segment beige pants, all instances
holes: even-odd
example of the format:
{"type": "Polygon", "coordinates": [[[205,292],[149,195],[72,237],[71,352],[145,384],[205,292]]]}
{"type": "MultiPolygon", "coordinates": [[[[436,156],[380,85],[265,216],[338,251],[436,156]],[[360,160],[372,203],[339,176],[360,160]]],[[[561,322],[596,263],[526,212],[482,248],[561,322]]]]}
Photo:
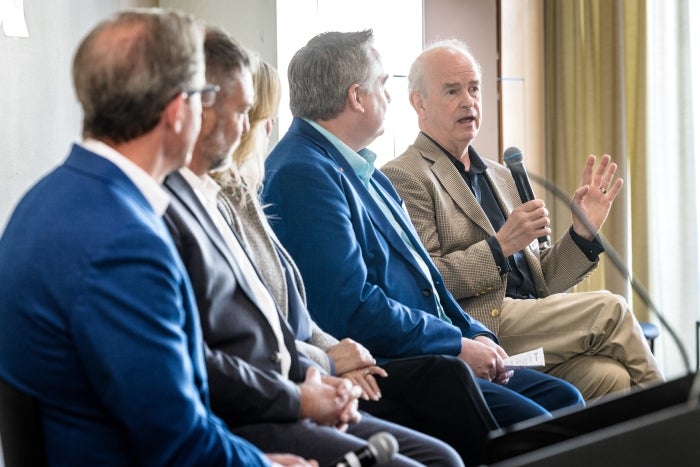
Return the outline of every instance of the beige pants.
{"type": "Polygon", "coordinates": [[[605,291],[556,294],[542,299],[526,300],[505,299],[501,313],[499,338],[502,347],[511,355],[540,347],[544,349],[546,366],[543,371],[572,383],[580,390],[587,401],[611,393],[628,389],[635,385],[649,385],[662,382],[664,378],[650,349],[639,324],[622,297],[605,291]]]}

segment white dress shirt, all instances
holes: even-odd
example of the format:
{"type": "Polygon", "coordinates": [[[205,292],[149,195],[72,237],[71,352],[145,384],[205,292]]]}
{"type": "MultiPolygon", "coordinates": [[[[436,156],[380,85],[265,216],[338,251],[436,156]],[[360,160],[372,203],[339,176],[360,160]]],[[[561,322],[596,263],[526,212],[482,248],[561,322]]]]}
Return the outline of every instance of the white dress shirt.
{"type": "Polygon", "coordinates": [[[248,256],[218,208],[217,203],[217,195],[220,189],[219,185],[209,176],[199,177],[188,168],[181,168],[180,173],[190,185],[200,200],[230,249],[242,273],[251,287],[255,297],[252,297],[260,307],[276,336],[281,360],[281,374],[288,379],[291,362],[291,355],[285,344],[281,327],[279,314],[276,305],[272,296],[258,274],[248,256]]]}

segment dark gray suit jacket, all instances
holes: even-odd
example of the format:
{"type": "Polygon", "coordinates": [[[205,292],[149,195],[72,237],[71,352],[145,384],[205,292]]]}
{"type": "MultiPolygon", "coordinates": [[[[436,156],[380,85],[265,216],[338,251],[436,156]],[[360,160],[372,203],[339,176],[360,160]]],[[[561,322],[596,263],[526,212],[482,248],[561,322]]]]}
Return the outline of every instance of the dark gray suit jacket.
{"type": "Polygon", "coordinates": [[[281,367],[275,334],[257,303],[227,245],[196,195],[184,178],[177,172],[166,178],[164,186],[172,195],[173,199],[165,215],[165,220],[190,277],[195,292],[205,344],[206,367],[209,377],[212,409],[231,427],[252,423],[295,421],[299,419],[299,393],[294,383],[303,381],[307,367],[315,363],[296,351],[294,337],[285,320],[280,319],[286,345],[293,358],[288,381],[280,375],[281,367]]]}

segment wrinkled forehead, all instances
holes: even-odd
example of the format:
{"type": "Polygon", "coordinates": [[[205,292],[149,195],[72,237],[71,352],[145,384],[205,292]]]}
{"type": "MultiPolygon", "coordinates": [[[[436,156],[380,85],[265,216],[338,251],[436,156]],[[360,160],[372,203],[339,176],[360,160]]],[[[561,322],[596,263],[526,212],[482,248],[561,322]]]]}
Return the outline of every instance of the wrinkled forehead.
{"type": "Polygon", "coordinates": [[[448,81],[477,83],[481,81],[481,77],[480,70],[474,58],[468,52],[455,48],[440,48],[429,52],[424,58],[424,64],[427,76],[442,82],[448,81]]]}

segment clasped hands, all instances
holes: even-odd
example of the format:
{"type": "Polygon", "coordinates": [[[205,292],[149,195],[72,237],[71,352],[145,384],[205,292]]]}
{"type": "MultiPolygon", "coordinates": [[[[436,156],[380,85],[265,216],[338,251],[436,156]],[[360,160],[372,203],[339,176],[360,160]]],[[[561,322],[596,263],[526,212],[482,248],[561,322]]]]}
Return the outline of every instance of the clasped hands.
{"type": "Polygon", "coordinates": [[[382,368],[376,365],[376,361],[365,347],[351,339],[345,338],[326,352],[334,360],[336,373],[348,379],[361,388],[362,392],[361,397],[365,400],[371,400],[378,401],[381,397],[381,393],[374,376],[387,377],[386,371],[382,368]]]}
{"type": "Polygon", "coordinates": [[[301,396],[301,418],[309,418],[322,425],[334,426],[341,430],[346,430],[349,424],[357,423],[360,419],[360,414],[358,410],[358,397],[367,400],[379,400],[381,394],[374,376],[387,377],[386,371],[377,365],[371,354],[365,347],[351,339],[347,338],[327,350],[328,355],[333,359],[337,373],[343,377],[322,376],[316,368],[308,368],[305,381],[299,385],[301,396]]]}
{"type": "Polygon", "coordinates": [[[358,399],[363,392],[360,387],[352,383],[349,379],[331,376],[322,376],[318,368],[312,367],[307,370],[305,381],[298,386],[300,391],[301,418],[309,418],[320,425],[333,426],[344,432],[350,424],[358,423],[361,418],[358,408],[358,399]]]}

